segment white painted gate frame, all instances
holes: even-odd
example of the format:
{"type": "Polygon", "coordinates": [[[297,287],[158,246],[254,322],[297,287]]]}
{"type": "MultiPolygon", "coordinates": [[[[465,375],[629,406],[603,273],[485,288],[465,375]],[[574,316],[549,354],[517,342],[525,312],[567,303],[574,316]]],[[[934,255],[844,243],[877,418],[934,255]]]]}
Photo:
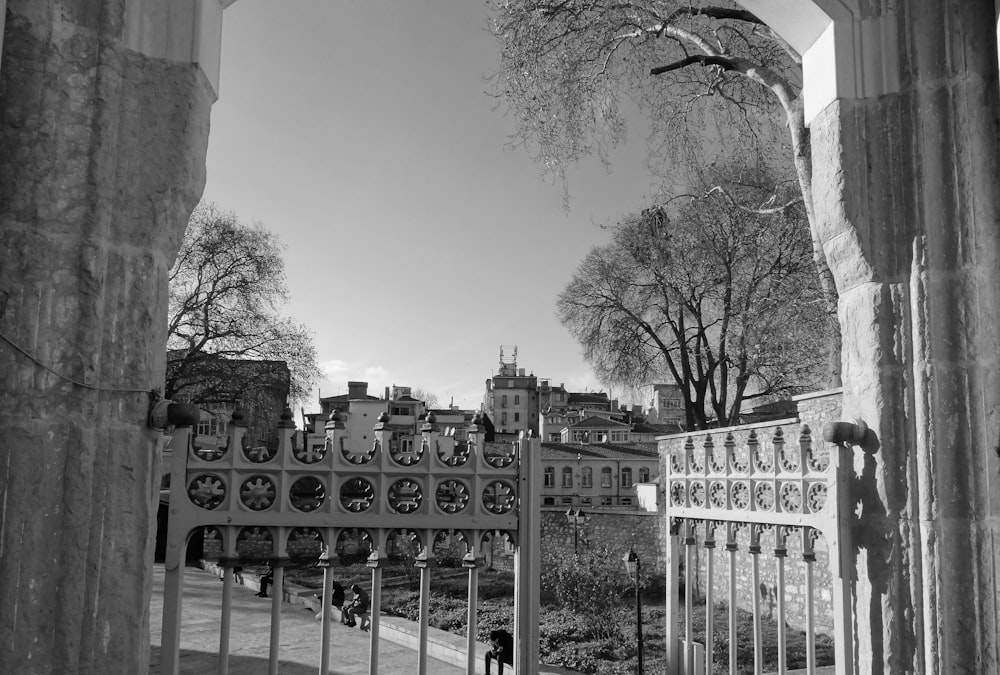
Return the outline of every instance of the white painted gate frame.
{"type": "MultiPolygon", "coordinates": [[[[794,530],[802,536],[806,571],[807,672],[815,672],[813,613],[812,552],[816,532],[822,535],[828,546],[833,588],[836,675],[853,673],[852,601],[854,590],[854,568],[850,526],[853,512],[850,489],[853,472],[853,442],[860,442],[865,430],[863,423],[835,423],[824,430],[824,436],[833,440],[826,464],[813,451],[814,445],[809,427],[794,419],[671,436],[660,440],[674,443],[675,450],[666,458],[666,514],[667,566],[666,636],[668,675],[712,673],[713,613],[706,610],[706,649],[694,644],[692,632],[693,598],[697,584],[694,557],[697,527],[701,526],[706,557],[706,608],[713,606],[715,532],[724,528],[726,549],[729,554],[729,636],[735,634],[737,528],[749,528],[754,600],[755,675],[762,673],[759,561],[763,531],[770,531],[776,563],[779,646],[779,673],[785,673],[785,610],[784,559],[786,537],[794,530]],[[679,574],[683,555],[685,582],[684,632],[679,630],[679,574]],[[784,429],[798,430],[797,438],[785,433],[784,429]],[[770,439],[759,438],[770,429],[770,439]]],[[[736,674],[735,640],[730,639],[730,673],[736,674]]]]}

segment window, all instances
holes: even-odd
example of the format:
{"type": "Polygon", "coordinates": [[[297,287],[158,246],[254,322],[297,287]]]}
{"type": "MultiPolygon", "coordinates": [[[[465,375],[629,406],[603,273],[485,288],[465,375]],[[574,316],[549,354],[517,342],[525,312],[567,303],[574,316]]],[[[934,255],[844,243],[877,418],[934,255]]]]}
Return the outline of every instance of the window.
{"type": "Polygon", "coordinates": [[[520,417],[520,413],[518,412],[514,412],[514,422],[519,422],[520,417]]]}
{"type": "Polygon", "coordinates": [[[514,395],[514,405],[519,405],[520,401],[518,400],[520,399],[519,395],[514,395]]]}
{"type": "Polygon", "coordinates": [[[638,474],[639,477],[638,482],[643,483],[648,483],[649,481],[650,473],[648,468],[643,467],[639,469],[638,474]]]}
{"type": "Polygon", "coordinates": [[[626,488],[632,486],[632,472],[631,468],[621,468],[621,487],[626,488]]]}
{"type": "Polygon", "coordinates": [[[196,431],[196,435],[223,436],[227,434],[227,424],[221,415],[213,415],[210,417],[203,417],[199,422],[196,431]]]}
{"type": "Polygon", "coordinates": [[[563,497],[561,501],[563,505],[572,505],[573,501],[573,497],[563,497]]]}
{"type": "Polygon", "coordinates": [[[573,480],[572,469],[568,467],[564,467],[562,471],[562,488],[573,488],[573,480]]]}
{"type": "Polygon", "coordinates": [[[555,478],[554,480],[555,473],[554,468],[550,467],[546,467],[544,470],[544,487],[550,488],[554,487],[555,483],[555,478]]]}
{"type": "Polygon", "coordinates": [[[593,483],[592,472],[592,467],[583,467],[581,475],[581,486],[584,488],[591,488],[593,483]]]}
{"type": "Polygon", "coordinates": [[[601,505],[604,506],[608,506],[613,505],[613,498],[609,497],[602,497],[601,500],[601,505]]]}
{"type": "Polygon", "coordinates": [[[612,471],[610,467],[604,467],[601,471],[601,488],[608,488],[612,487],[612,471]]]}
{"type": "Polygon", "coordinates": [[[508,396],[506,395],[502,395],[501,406],[501,407],[506,408],[508,403],[508,396]]]}
{"type": "Polygon", "coordinates": [[[581,498],[581,503],[584,505],[591,505],[592,503],[592,498],[588,497],[585,497],[581,498]]]}
{"type": "Polygon", "coordinates": [[[630,498],[622,498],[621,501],[621,505],[630,506],[632,505],[632,501],[634,501],[630,498]]]}
{"type": "Polygon", "coordinates": [[[503,411],[501,418],[501,424],[505,426],[506,425],[508,420],[507,413],[503,411]]]}
{"type": "Polygon", "coordinates": [[[545,497],[543,500],[543,505],[548,506],[554,506],[555,504],[555,498],[553,497],[545,497]]]}

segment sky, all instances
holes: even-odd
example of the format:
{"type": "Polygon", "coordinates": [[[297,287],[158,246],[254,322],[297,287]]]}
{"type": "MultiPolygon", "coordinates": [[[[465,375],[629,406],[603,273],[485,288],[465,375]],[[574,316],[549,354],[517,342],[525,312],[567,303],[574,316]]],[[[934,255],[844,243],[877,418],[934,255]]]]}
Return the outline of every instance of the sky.
{"type": "Polygon", "coordinates": [[[517,345],[518,367],[575,391],[616,391],[596,380],[577,343],[555,316],[555,300],[588,250],[609,240],[604,226],[646,206],[654,190],[643,143],[634,138],[612,156],[610,171],[595,158],[569,172],[570,205],[566,209],[562,185],[543,174],[526,149],[510,147],[514,125],[501,102],[489,94],[499,61],[498,42],[487,32],[487,10],[481,0],[241,0],[225,10],[219,99],[212,111],[204,199],[276,233],[283,243],[290,299],[282,312],[311,330],[323,372],[316,395],[345,394],[348,380],[369,381],[369,393],[381,395],[387,385],[411,386],[435,394],[440,405],[480,408],[487,380],[498,368],[501,345],[517,345]]]}

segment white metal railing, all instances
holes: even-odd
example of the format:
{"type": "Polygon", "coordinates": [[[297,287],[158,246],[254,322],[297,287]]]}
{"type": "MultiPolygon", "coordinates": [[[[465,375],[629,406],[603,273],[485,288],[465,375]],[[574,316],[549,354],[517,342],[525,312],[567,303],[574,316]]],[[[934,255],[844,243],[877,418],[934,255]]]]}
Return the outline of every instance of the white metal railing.
{"type": "Polygon", "coordinates": [[[691,433],[661,439],[660,446],[666,461],[666,509],[668,533],[667,633],[668,673],[712,673],[716,663],[712,649],[718,630],[711,610],[721,599],[728,601],[728,672],[735,675],[742,664],[737,663],[737,609],[739,605],[739,553],[749,556],[749,584],[752,596],[754,658],[753,673],[763,673],[761,570],[763,564],[773,563],[774,597],[778,638],[778,673],[786,673],[786,628],[789,590],[785,584],[788,564],[804,565],[802,599],[808,673],[816,672],[815,634],[815,571],[817,546],[825,541],[830,564],[836,672],[840,675],[852,672],[850,604],[852,566],[851,562],[849,481],[852,474],[852,448],[847,444],[823,443],[808,425],[794,419],[691,433]],[[706,609],[704,645],[696,644],[693,632],[694,597],[703,568],[706,609]],[[728,565],[725,598],[717,598],[716,550],[722,545],[728,565]],[[684,563],[683,629],[679,628],[679,572],[682,558],[684,563]],[[802,553],[799,561],[788,560],[791,543],[802,553]],[[699,550],[703,551],[704,565],[697,561],[699,550]]]}

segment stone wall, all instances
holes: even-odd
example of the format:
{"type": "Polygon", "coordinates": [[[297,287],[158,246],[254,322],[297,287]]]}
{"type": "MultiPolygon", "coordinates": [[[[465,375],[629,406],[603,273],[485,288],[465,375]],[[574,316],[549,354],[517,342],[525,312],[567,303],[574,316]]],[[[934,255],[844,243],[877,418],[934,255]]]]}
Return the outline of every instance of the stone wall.
{"type": "Polygon", "coordinates": [[[125,2],[121,0],[8,0],[0,66],[0,385],[0,591],[0,673],[145,673],[148,665],[148,615],[157,496],[158,434],[145,426],[151,390],[162,387],[165,363],[166,276],[190,213],[202,192],[211,92],[197,66],[149,58],[123,48],[125,2]]]}
{"type": "MultiPolygon", "coordinates": [[[[595,508],[581,510],[587,521],[578,526],[577,543],[579,550],[598,550],[602,547],[607,547],[611,550],[621,549],[623,553],[633,545],[646,573],[652,574],[656,572],[662,574],[665,568],[665,527],[663,519],[658,513],[595,508]]],[[[570,553],[574,551],[574,525],[568,521],[564,509],[542,508],[541,536],[543,553],[555,551],[570,553]]]]}

